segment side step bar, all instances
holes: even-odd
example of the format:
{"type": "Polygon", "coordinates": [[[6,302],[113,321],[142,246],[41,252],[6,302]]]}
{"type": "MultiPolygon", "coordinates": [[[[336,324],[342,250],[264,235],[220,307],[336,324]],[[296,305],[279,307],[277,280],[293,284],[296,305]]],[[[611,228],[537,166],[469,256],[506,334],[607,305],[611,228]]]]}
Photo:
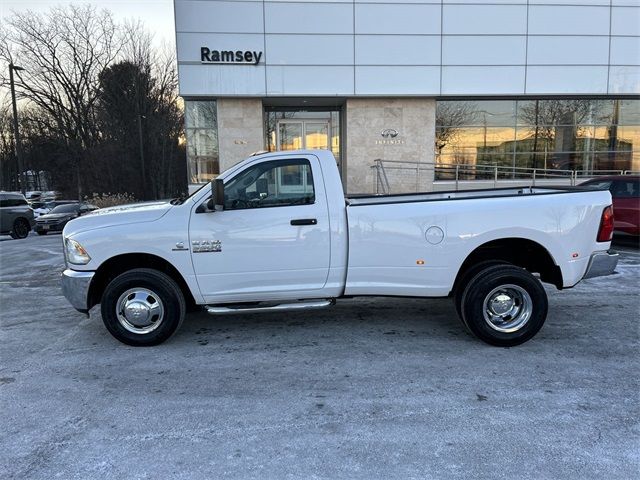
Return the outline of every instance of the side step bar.
{"type": "Polygon", "coordinates": [[[328,307],[334,304],[336,300],[330,299],[325,300],[311,301],[284,303],[273,305],[273,304],[262,306],[235,307],[215,306],[207,306],[206,309],[207,313],[219,315],[252,313],[265,312],[292,311],[296,311],[320,309],[328,307]]]}

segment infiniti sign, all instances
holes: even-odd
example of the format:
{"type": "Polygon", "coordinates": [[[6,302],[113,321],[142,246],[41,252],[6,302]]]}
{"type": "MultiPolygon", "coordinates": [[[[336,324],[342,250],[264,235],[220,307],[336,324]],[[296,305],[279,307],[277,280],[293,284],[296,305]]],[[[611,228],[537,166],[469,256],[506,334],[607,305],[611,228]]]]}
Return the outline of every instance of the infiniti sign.
{"type": "Polygon", "coordinates": [[[397,137],[399,133],[397,130],[389,128],[390,129],[385,129],[381,131],[381,133],[382,137],[387,138],[393,138],[397,137]]]}
{"type": "Polygon", "coordinates": [[[405,144],[405,140],[401,138],[395,138],[399,136],[399,131],[395,129],[391,128],[387,128],[380,131],[383,138],[382,140],[376,140],[374,145],[401,145],[405,144]]]}

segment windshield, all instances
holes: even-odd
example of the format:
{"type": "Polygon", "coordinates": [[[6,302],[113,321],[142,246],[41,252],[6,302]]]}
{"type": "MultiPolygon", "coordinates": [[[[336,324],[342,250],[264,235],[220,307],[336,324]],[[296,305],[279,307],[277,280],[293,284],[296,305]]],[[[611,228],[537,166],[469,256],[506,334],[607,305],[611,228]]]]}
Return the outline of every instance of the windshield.
{"type": "Polygon", "coordinates": [[[187,199],[189,199],[193,197],[204,188],[207,187],[211,188],[211,181],[200,186],[192,193],[186,197],[184,198],[180,198],[181,202],[181,203],[187,199]]]}
{"type": "Polygon", "coordinates": [[[77,213],[79,209],[80,208],[78,204],[64,204],[66,205],[61,205],[57,206],[50,211],[49,213],[53,214],[58,213],[77,213]]]}

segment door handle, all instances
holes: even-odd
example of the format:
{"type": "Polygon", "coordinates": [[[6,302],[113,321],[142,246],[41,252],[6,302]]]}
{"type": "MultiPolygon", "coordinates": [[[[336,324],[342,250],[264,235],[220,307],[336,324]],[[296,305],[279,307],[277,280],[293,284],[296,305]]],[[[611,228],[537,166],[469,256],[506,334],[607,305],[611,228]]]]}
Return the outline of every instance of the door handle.
{"type": "Polygon", "coordinates": [[[311,219],[295,219],[291,220],[290,224],[294,226],[309,225],[316,225],[317,223],[317,219],[313,218],[311,219]]]}

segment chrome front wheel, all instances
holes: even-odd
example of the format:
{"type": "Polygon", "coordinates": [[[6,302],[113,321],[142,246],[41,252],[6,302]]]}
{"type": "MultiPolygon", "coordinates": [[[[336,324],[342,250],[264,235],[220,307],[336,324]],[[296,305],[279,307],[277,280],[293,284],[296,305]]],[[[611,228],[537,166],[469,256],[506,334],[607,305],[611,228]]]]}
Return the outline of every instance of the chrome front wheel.
{"type": "Polygon", "coordinates": [[[115,338],[126,344],[136,346],[145,346],[156,345],[168,339],[179,327],[185,317],[186,305],[183,293],[175,280],[165,273],[154,269],[138,268],[122,273],[108,283],[102,295],[101,304],[102,319],[106,327],[115,338]]]}
{"type": "Polygon", "coordinates": [[[143,288],[133,288],[125,291],[119,298],[116,307],[116,314],[119,322],[129,332],[142,335],[147,334],[157,329],[163,320],[164,316],[164,306],[159,296],[151,290],[143,288]]]}

